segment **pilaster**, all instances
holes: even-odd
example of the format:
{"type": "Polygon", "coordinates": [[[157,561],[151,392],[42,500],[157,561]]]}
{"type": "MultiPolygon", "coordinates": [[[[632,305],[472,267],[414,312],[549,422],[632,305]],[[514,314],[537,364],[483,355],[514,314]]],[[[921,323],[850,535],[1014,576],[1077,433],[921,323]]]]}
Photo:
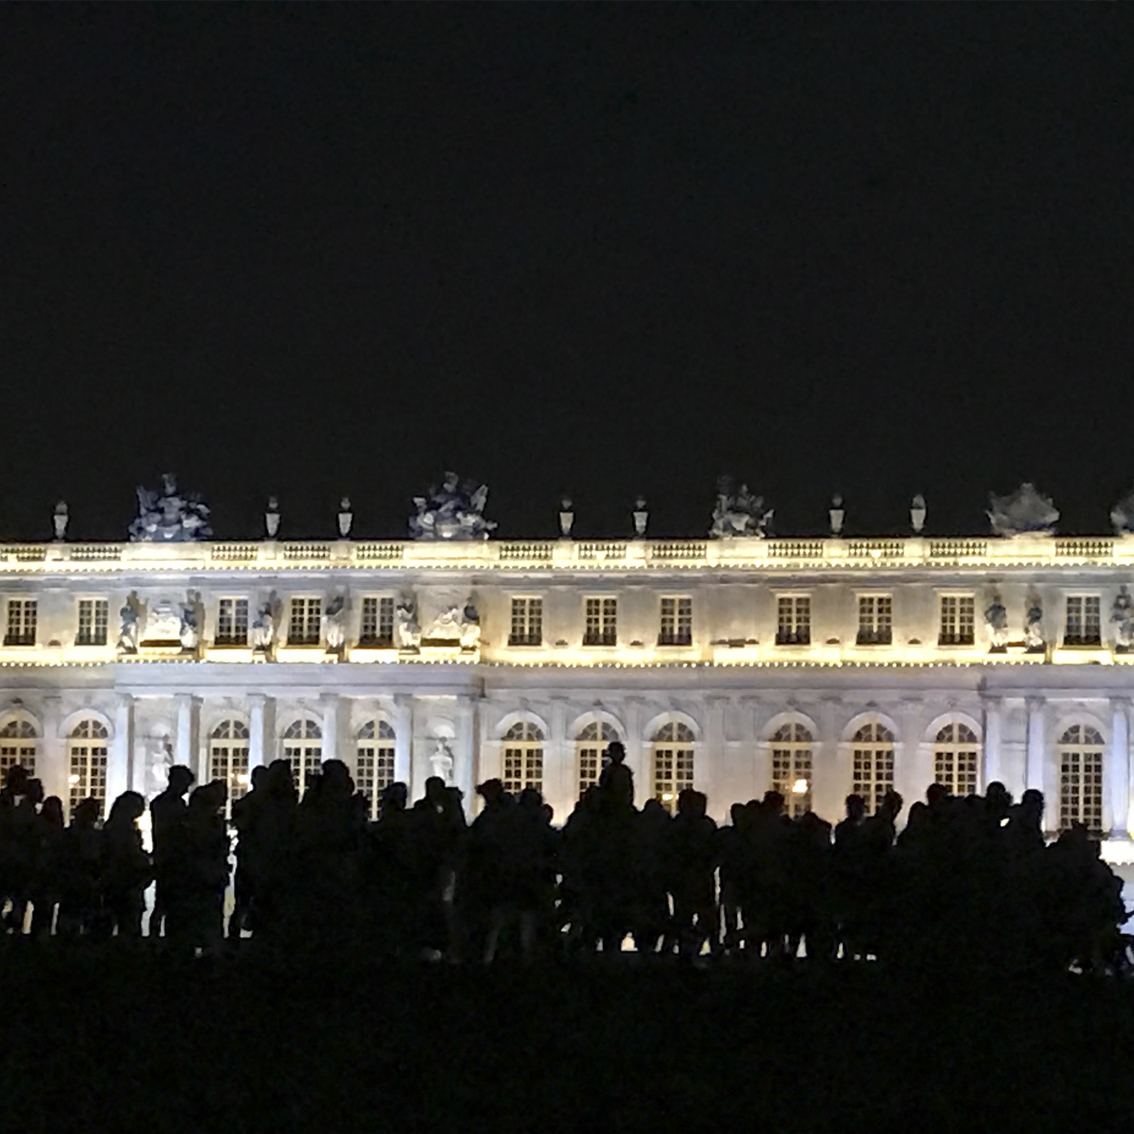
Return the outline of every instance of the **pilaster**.
{"type": "Polygon", "coordinates": [[[1045,782],[1044,767],[1046,758],[1045,713],[1045,699],[1039,695],[1025,698],[1026,715],[1025,788],[1043,791],[1045,782]]]}
{"type": "Polygon", "coordinates": [[[119,693],[115,707],[114,724],[114,735],[108,751],[108,758],[104,815],[108,815],[113,802],[126,790],[133,779],[134,715],[134,698],[131,694],[119,693]]]}
{"type": "Polygon", "coordinates": [[[1129,716],[1130,700],[1123,697],[1113,697],[1110,702],[1112,713],[1111,742],[1106,759],[1106,794],[1109,816],[1109,840],[1129,841],[1129,805],[1130,783],[1129,716]]]}
{"type": "Polygon", "coordinates": [[[62,712],[62,700],[59,694],[49,694],[43,698],[42,718],[43,732],[37,764],[37,773],[44,786],[45,796],[55,795],[65,802],[69,795],[66,739],[60,735],[62,712]]]}

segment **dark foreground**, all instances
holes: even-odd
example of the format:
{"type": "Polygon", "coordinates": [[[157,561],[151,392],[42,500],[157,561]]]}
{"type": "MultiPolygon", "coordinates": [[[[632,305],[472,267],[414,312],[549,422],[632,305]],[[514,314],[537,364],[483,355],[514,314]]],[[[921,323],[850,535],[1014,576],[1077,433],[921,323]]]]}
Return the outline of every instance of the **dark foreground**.
{"type": "Polygon", "coordinates": [[[1121,1131],[1134,1116],[1134,982],[1071,975],[1046,984],[964,974],[928,979],[887,974],[868,964],[826,973],[693,969],[665,963],[641,968],[626,956],[609,965],[471,968],[271,961],[253,956],[179,963],[139,952],[28,948],[10,939],[0,943],[0,979],[4,1008],[2,1096],[4,1130],[272,1131],[407,1130],[782,1130],[786,1131],[977,1130],[1121,1131]]]}

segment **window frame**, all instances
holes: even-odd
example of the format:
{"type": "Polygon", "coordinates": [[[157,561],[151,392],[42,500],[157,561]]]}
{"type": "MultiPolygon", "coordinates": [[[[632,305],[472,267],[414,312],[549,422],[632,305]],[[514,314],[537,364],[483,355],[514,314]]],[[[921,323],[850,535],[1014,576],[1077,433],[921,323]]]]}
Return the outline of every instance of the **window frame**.
{"type": "Polygon", "coordinates": [[[582,645],[587,648],[612,648],[618,645],[618,597],[607,594],[583,595],[584,623],[582,645]],[[589,606],[593,603],[598,603],[597,631],[592,634],[590,627],[591,615],[589,606]],[[612,607],[612,612],[607,609],[612,607]]]}
{"type": "Polygon", "coordinates": [[[659,628],[657,642],[658,647],[687,648],[693,646],[693,602],[691,594],[662,594],[658,596],[658,608],[659,628]],[[672,609],[667,615],[666,604],[672,604],[672,609]],[[667,620],[671,623],[668,633],[666,628],[667,620]]]}
{"type": "Polygon", "coordinates": [[[76,614],[74,645],[80,647],[105,647],[109,641],[109,598],[105,596],[84,596],[76,597],[75,616],[76,614]],[[83,607],[85,603],[91,608],[89,633],[84,637],[83,626],[83,607]],[[101,639],[97,633],[99,622],[96,611],[100,603],[103,607],[105,616],[101,639]]]}
{"type": "Polygon", "coordinates": [[[322,644],[322,613],[324,600],[322,596],[304,594],[288,596],[288,626],[286,644],[290,647],[316,647],[322,644]],[[305,614],[303,621],[304,630],[299,638],[292,635],[296,623],[294,615],[297,603],[303,603],[305,614]],[[311,630],[311,604],[314,604],[314,636],[311,630]]]}
{"type": "Polygon", "coordinates": [[[546,767],[545,748],[547,741],[543,730],[534,721],[522,720],[514,723],[501,735],[501,781],[506,791],[516,795],[528,787],[533,787],[542,794],[546,767]]]}
{"type": "Polygon", "coordinates": [[[396,598],[388,594],[367,594],[361,596],[358,646],[365,648],[394,648],[394,630],[396,618],[396,598]],[[371,617],[367,608],[369,604],[373,604],[373,632],[368,634],[368,623],[371,617]],[[384,632],[388,624],[388,633],[384,632]],[[384,617],[388,611],[389,618],[384,617]]]}
{"type": "Polygon", "coordinates": [[[38,597],[11,596],[7,598],[5,635],[3,641],[4,647],[33,647],[37,644],[38,626],[38,597]],[[13,622],[13,613],[15,609],[19,610],[18,620],[14,629],[13,622]]]}
{"type": "Polygon", "coordinates": [[[856,646],[893,646],[893,593],[889,591],[865,591],[856,593],[856,607],[857,617],[856,646]],[[872,608],[868,623],[864,623],[864,604],[871,604],[872,608]],[[879,604],[885,602],[887,608],[884,613],[879,608],[879,604]]]}
{"type": "Polygon", "coordinates": [[[941,648],[970,648],[976,646],[976,597],[974,592],[968,592],[946,590],[937,592],[937,624],[938,628],[937,645],[941,648]],[[948,635],[945,631],[945,601],[955,601],[958,605],[953,619],[954,631],[948,635]],[[969,621],[971,629],[967,635],[961,635],[960,629],[964,623],[964,610],[960,604],[966,601],[971,608],[969,621]]]}
{"type": "Polygon", "coordinates": [[[812,596],[811,592],[787,591],[778,591],[774,594],[776,606],[776,622],[775,645],[782,647],[809,647],[811,643],[812,617],[812,596]],[[791,619],[785,624],[792,628],[788,631],[784,630],[785,623],[782,616],[785,603],[791,603],[791,619]],[[802,622],[799,616],[801,602],[806,613],[806,629],[801,631],[802,622]]]}
{"type": "Polygon", "coordinates": [[[221,595],[216,598],[216,619],[213,645],[224,647],[247,647],[249,643],[250,613],[251,604],[248,595],[221,595]],[[222,633],[224,603],[231,603],[233,607],[231,618],[233,633],[222,633]],[[238,604],[243,603],[243,637],[234,631],[239,624],[237,616],[238,604]]]}
{"type": "Polygon", "coordinates": [[[1062,646],[1072,648],[1098,649],[1102,647],[1102,601],[1099,592],[1073,591],[1064,594],[1064,621],[1062,646]],[[1082,632],[1076,635],[1070,635],[1069,630],[1071,623],[1071,605],[1074,601],[1080,604],[1079,625],[1082,632]],[[1094,636],[1088,636],[1085,632],[1092,620],[1088,618],[1087,604],[1093,602],[1095,607],[1093,614],[1094,636]]]}
{"type": "Polygon", "coordinates": [[[509,596],[509,626],[508,647],[539,647],[544,644],[543,637],[544,599],[543,595],[533,594],[514,594],[509,596]],[[523,604],[522,617],[517,619],[517,604],[523,604]],[[532,603],[538,604],[533,617],[532,603]],[[517,633],[517,626],[523,626],[522,633],[517,633]],[[538,627],[537,632],[532,630],[533,623],[538,627]]]}

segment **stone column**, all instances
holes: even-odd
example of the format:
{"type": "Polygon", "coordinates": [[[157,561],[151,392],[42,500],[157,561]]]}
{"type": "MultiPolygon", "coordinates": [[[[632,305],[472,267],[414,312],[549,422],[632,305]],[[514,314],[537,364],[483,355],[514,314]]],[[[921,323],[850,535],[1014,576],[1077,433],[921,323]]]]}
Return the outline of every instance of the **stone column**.
{"type": "Polygon", "coordinates": [[[1043,697],[1026,697],[1027,719],[1025,770],[1025,788],[1044,790],[1045,739],[1044,716],[1045,702],[1043,697]]]}
{"type": "Polygon", "coordinates": [[[335,759],[341,759],[339,752],[339,711],[340,703],[338,694],[332,693],[324,693],[320,698],[322,709],[322,758],[324,762],[335,759]]]}
{"type": "Polygon", "coordinates": [[[453,743],[454,768],[453,773],[454,786],[458,787],[463,795],[463,805],[467,816],[471,817],[474,812],[476,803],[475,788],[478,773],[477,760],[478,746],[476,742],[475,729],[477,724],[474,704],[469,697],[459,697],[456,710],[456,736],[453,743]]]}
{"type": "Polygon", "coordinates": [[[724,715],[728,697],[714,693],[705,698],[705,719],[704,739],[695,769],[695,788],[705,793],[708,799],[708,811],[718,822],[727,821],[729,807],[733,799],[730,769],[725,766],[724,715]]]}
{"type": "Polygon", "coordinates": [[[625,699],[625,708],[626,736],[625,740],[626,762],[633,774],[635,790],[635,804],[640,807],[645,800],[653,796],[652,771],[645,756],[650,740],[642,736],[643,723],[643,698],[632,696],[625,699]]]}
{"type": "Polygon", "coordinates": [[[817,717],[819,732],[813,747],[813,770],[812,809],[831,824],[839,822],[845,815],[845,797],[850,791],[850,771],[840,749],[839,731],[843,708],[841,700],[827,695],[820,700],[817,717]]]}
{"type": "Polygon", "coordinates": [[[394,696],[395,763],[394,774],[395,782],[405,783],[410,791],[410,799],[412,800],[415,785],[411,782],[411,756],[413,727],[412,722],[412,704],[411,699],[403,695],[394,696]]]}
{"type": "Polygon", "coordinates": [[[549,724],[551,734],[545,746],[544,789],[545,799],[554,809],[554,823],[564,822],[574,803],[574,774],[573,745],[566,735],[567,719],[567,702],[565,696],[552,696],[549,724]]]}
{"type": "Polygon", "coordinates": [[[45,796],[55,795],[66,803],[69,797],[69,792],[66,739],[60,736],[61,720],[61,697],[57,694],[50,694],[44,697],[42,715],[43,734],[39,744],[39,753],[37,761],[37,774],[44,786],[45,796]]]}
{"type": "Polygon", "coordinates": [[[935,778],[931,743],[923,741],[922,704],[920,697],[903,700],[900,708],[899,727],[895,756],[895,773],[894,788],[903,796],[904,804],[900,821],[903,825],[913,802],[924,801],[926,790],[935,778]]]}
{"type": "Polygon", "coordinates": [[[1129,841],[1130,836],[1128,828],[1130,780],[1129,755],[1129,699],[1114,696],[1111,700],[1112,716],[1111,742],[1106,759],[1106,782],[1109,800],[1109,840],[1129,841]]]}
{"type": "Polygon", "coordinates": [[[247,698],[249,709],[249,775],[252,768],[269,763],[266,741],[265,720],[266,696],[260,693],[250,693],[247,698]]]}
{"type": "Polygon", "coordinates": [[[986,696],[983,700],[984,712],[983,735],[983,766],[980,786],[985,789],[989,783],[996,781],[1003,783],[1005,774],[1001,754],[1002,720],[1003,706],[1002,698],[997,696],[986,696]]]}
{"type": "Polygon", "coordinates": [[[194,773],[199,784],[207,782],[209,778],[209,771],[206,760],[202,758],[199,741],[200,699],[188,694],[178,694],[176,698],[177,713],[174,758],[176,764],[189,767],[194,773]]]}
{"type": "Polygon", "coordinates": [[[109,814],[109,810],[115,799],[124,792],[132,781],[134,726],[134,697],[128,694],[120,693],[117,700],[114,722],[114,735],[108,751],[105,816],[109,814]]]}

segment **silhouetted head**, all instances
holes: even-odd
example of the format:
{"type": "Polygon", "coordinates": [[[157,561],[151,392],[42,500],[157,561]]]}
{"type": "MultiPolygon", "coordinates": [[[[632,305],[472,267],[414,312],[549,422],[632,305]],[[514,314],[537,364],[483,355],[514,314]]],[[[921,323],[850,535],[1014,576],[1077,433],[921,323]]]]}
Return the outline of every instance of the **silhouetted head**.
{"type": "Polygon", "coordinates": [[[117,797],[111,807],[107,821],[107,826],[132,826],[141,816],[145,810],[145,799],[140,793],[128,790],[117,797]]]}
{"type": "Polygon", "coordinates": [[[250,781],[251,789],[255,791],[262,791],[266,789],[270,777],[269,768],[261,764],[252,768],[250,775],[250,781]]]}
{"type": "Polygon", "coordinates": [[[624,745],[619,741],[611,741],[604,754],[611,764],[623,764],[626,755],[624,745]]]}
{"type": "Polygon", "coordinates": [[[502,800],[504,793],[503,782],[497,778],[490,778],[478,786],[476,790],[485,802],[486,806],[490,807],[498,805],[502,800]]]}
{"type": "Polygon", "coordinates": [[[985,796],[988,805],[992,810],[1005,812],[1012,804],[1012,795],[1001,781],[992,781],[987,786],[985,796]]]}
{"type": "Polygon", "coordinates": [[[529,786],[524,788],[521,792],[518,798],[518,804],[523,807],[537,809],[542,806],[543,800],[542,794],[538,789],[529,786]]]}
{"type": "Polygon", "coordinates": [[[880,810],[884,812],[893,819],[899,815],[903,806],[903,797],[897,792],[891,789],[885,793],[880,810]]]}
{"type": "Polygon", "coordinates": [[[926,792],[926,804],[931,808],[940,806],[950,795],[949,789],[945,785],[935,782],[929,786],[926,792]]]}
{"type": "Polygon", "coordinates": [[[766,813],[771,816],[777,816],[783,813],[785,802],[785,798],[783,794],[775,790],[768,790],[764,795],[761,806],[766,813]]]}
{"type": "Polygon", "coordinates": [[[196,777],[192,770],[188,767],[183,765],[174,765],[169,769],[168,778],[168,788],[174,795],[183,796],[195,781],[196,777]]]}
{"type": "Polygon", "coordinates": [[[685,788],[679,793],[677,803],[677,810],[680,815],[697,817],[704,814],[706,801],[704,795],[692,788],[685,788]]]}
{"type": "Polygon", "coordinates": [[[25,794],[26,800],[33,804],[41,804],[44,798],[44,788],[41,780],[33,777],[28,779],[26,783],[25,794]]]}
{"type": "Polygon", "coordinates": [[[446,801],[446,785],[444,779],[438,776],[431,776],[426,779],[424,787],[425,796],[430,802],[436,805],[443,805],[446,801]]]}
{"type": "Polygon", "coordinates": [[[845,801],[846,817],[854,821],[860,821],[864,818],[866,810],[866,804],[864,798],[857,794],[851,794],[846,797],[845,801]]]}
{"type": "Polygon", "coordinates": [[[347,766],[343,761],[335,759],[323,762],[322,767],[323,786],[326,790],[337,795],[352,795],[354,791],[354,783],[347,766]]]}
{"type": "Polygon", "coordinates": [[[197,815],[203,814],[214,815],[223,808],[227,800],[227,786],[224,780],[213,780],[194,790],[189,800],[189,809],[197,815]]]}
{"type": "Polygon", "coordinates": [[[20,764],[9,766],[4,775],[4,787],[12,796],[21,796],[25,794],[29,777],[28,770],[20,764]]]}
{"type": "Polygon", "coordinates": [[[394,811],[405,811],[408,801],[408,788],[405,783],[400,781],[389,784],[383,789],[380,799],[380,814],[385,815],[394,811]]]}
{"type": "Polygon", "coordinates": [[[52,826],[64,827],[64,817],[62,801],[58,796],[50,796],[45,799],[39,816],[52,826]]]}
{"type": "Polygon", "coordinates": [[[72,825],[81,828],[91,828],[96,825],[102,814],[102,802],[98,799],[91,796],[77,803],[72,814],[72,825]]]}
{"type": "Polygon", "coordinates": [[[742,802],[736,801],[730,807],[730,818],[733,826],[737,827],[742,825],[745,810],[745,806],[742,802]]]}

